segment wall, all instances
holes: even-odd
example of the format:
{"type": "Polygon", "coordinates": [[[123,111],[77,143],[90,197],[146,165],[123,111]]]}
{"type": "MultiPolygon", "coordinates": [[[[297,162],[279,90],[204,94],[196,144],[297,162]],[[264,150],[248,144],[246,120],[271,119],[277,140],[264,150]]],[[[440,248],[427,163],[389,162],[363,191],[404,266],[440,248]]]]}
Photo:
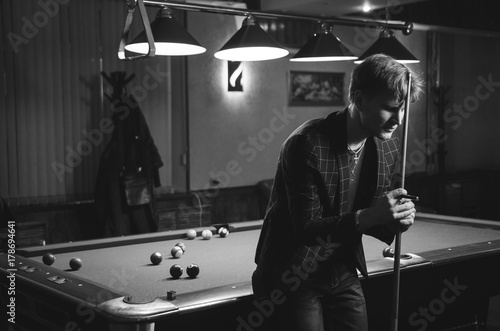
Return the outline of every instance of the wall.
{"type": "Polygon", "coordinates": [[[445,144],[446,154],[445,158],[446,172],[451,173],[467,171],[495,169],[500,168],[500,139],[498,133],[498,126],[500,122],[500,64],[497,59],[500,52],[500,36],[491,36],[469,35],[450,33],[442,33],[440,37],[441,63],[441,84],[450,89],[446,95],[447,105],[444,112],[447,137],[445,144]]]}
{"type": "MultiPolygon", "coordinates": [[[[323,116],[342,107],[289,107],[287,91],[289,70],[345,72],[345,94],[349,81],[349,75],[354,65],[350,62],[304,64],[290,63],[288,58],[270,61],[245,63],[243,92],[226,92],[226,63],[212,56],[241,26],[235,16],[188,12],[187,28],[208,50],[205,54],[181,59],[159,58],[129,62],[117,60],[116,52],[127,9],[122,1],[90,2],[73,2],[57,7],[58,11],[39,27],[35,34],[19,45],[20,51],[14,52],[7,34],[13,33],[23,36],[25,22],[44,12],[40,4],[24,1],[2,1],[2,38],[1,69],[5,76],[0,85],[8,93],[0,95],[0,120],[1,129],[0,153],[9,157],[0,159],[0,195],[19,205],[54,201],[61,202],[92,198],[99,158],[109,139],[109,134],[78,164],[72,164],[61,182],[51,167],[51,163],[67,164],[68,150],[77,150],[80,145],[88,142],[82,131],[98,130],[103,119],[110,116],[110,106],[102,94],[110,92],[110,85],[103,81],[100,72],[124,71],[137,76],[128,86],[137,96],[165,165],[160,171],[164,192],[205,189],[213,176],[218,178],[222,187],[253,185],[260,180],[272,177],[280,145],[295,128],[307,119],[323,116]],[[163,75],[157,87],[144,93],[139,93],[151,71],[156,70],[163,75]],[[190,163],[189,174],[181,162],[183,153],[189,148],[190,163]],[[234,162],[239,173],[228,177],[223,175],[234,162]],[[271,122],[287,115],[288,121],[272,128],[271,122]],[[186,121],[189,126],[189,141],[184,141],[186,121]],[[184,184],[188,174],[189,188],[184,184]],[[52,87],[50,79],[58,83],[52,87]],[[188,108],[187,120],[184,112],[188,108]]],[[[378,33],[361,28],[334,27],[334,32],[358,54],[378,37],[378,33]]],[[[397,36],[422,58],[425,53],[425,34],[416,32],[409,37],[397,36]]],[[[142,30],[138,13],[135,14],[131,37],[142,30]]],[[[150,20],[154,19],[158,8],[148,8],[150,20]]]]}
{"type": "MultiPolygon", "coordinates": [[[[325,116],[328,112],[341,110],[345,107],[297,107],[288,106],[288,77],[290,70],[323,71],[345,73],[344,84],[344,97],[346,103],[351,70],[356,66],[351,62],[295,63],[288,60],[293,54],[286,58],[268,61],[244,63],[244,69],[242,83],[244,92],[228,92],[225,80],[227,74],[226,61],[221,61],[213,56],[236,31],[242,25],[233,16],[204,13],[188,13],[187,26],[192,35],[208,49],[206,53],[188,58],[189,139],[190,143],[190,178],[192,191],[209,188],[214,177],[220,181],[220,187],[230,187],[255,184],[260,180],[273,177],[280,146],[289,134],[307,119],[325,116]],[[278,130],[272,130],[275,117],[279,119],[276,123],[283,124],[278,130]],[[288,118],[284,121],[279,120],[284,116],[288,118]]],[[[361,28],[335,27],[333,32],[354,51],[359,54],[377,38],[379,31],[366,31],[361,28]]],[[[425,32],[416,32],[409,37],[403,37],[398,32],[398,38],[403,40],[417,56],[424,60],[426,52],[425,32]]],[[[426,122],[425,98],[416,106],[414,120],[417,124],[411,130],[411,135],[423,140],[425,136],[426,122]]],[[[425,61],[415,69],[424,72],[425,61]]],[[[418,169],[425,169],[425,164],[416,164],[418,169]]]]}
{"type": "MultiPolygon", "coordinates": [[[[0,2],[0,49],[0,91],[0,195],[12,204],[19,205],[58,203],[92,199],[100,157],[111,136],[110,119],[113,113],[111,104],[104,96],[112,92],[112,86],[102,78],[101,71],[109,75],[116,71],[125,71],[127,78],[134,73],[135,77],[127,86],[129,93],[135,96],[144,114],[165,166],[160,169],[162,185],[171,186],[173,176],[183,171],[170,166],[173,155],[171,122],[178,123],[177,113],[172,114],[171,72],[170,58],[161,57],[136,61],[120,61],[116,55],[128,8],[122,0],[104,1],[73,1],[65,3],[21,0],[0,2]]],[[[131,31],[131,38],[141,31],[140,16],[136,13],[131,31]]],[[[148,9],[150,18],[154,18],[158,9],[148,9]]]]}

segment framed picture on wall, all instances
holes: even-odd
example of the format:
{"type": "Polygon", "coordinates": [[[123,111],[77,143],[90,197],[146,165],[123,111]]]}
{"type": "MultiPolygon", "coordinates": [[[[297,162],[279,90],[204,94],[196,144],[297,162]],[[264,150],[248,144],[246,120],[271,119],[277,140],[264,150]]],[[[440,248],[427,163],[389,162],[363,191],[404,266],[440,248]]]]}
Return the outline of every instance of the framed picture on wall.
{"type": "Polygon", "coordinates": [[[323,72],[291,71],[289,77],[289,106],[341,106],[345,105],[344,96],[344,77],[345,73],[323,72]]]}

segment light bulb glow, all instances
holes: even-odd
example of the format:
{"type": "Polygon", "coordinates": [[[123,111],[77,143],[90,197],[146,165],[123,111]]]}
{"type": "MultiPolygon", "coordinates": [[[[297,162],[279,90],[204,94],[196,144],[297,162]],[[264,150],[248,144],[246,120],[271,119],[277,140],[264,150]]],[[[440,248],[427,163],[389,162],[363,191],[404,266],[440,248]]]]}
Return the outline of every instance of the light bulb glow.
{"type": "Polygon", "coordinates": [[[355,56],[325,56],[323,57],[318,57],[298,58],[294,58],[290,59],[290,61],[297,62],[320,62],[335,61],[339,61],[354,60],[358,58],[355,56]]]}
{"type": "Polygon", "coordinates": [[[222,60],[235,61],[259,61],[276,59],[281,58],[286,56],[290,53],[285,49],[273,47],[242,47],[238,48],[233,48],[219,51],[214,54],[215,57],[222,60]]]}
{"type": "Polygon", "coordinates": [[[365,13],[366,13],[370,12],[372,8],[371,7],[369,3],[364,3],[362,7],[362,11],[365,13]]]}
{"type": "MultiPolygon", "coordinates": [[[[162,42],[155,42],[156,55],[167,56],[173,56],[194,55],[203,53],[207,50],[205,48],[200,46],[187,44],[178,43],[162,42]]],[[[145,42],[140,42],[142,43],[137,43],[126,45],[125,48],[128,51],[141,54],[147,54],[149,50],[149,44],[145,42]]]]}
{"type": "MultiPolygon", "coordinates": [[[[398,62],[404,64],[411,64],[418,63],[421,61],[417,60],[402,60],[394,59],[398,62]]],[[[365,59],[361,60],[358,60],[360,59],[354,61],[355,64],[359,64],[363,62],[364,60],[365,59]]]]}

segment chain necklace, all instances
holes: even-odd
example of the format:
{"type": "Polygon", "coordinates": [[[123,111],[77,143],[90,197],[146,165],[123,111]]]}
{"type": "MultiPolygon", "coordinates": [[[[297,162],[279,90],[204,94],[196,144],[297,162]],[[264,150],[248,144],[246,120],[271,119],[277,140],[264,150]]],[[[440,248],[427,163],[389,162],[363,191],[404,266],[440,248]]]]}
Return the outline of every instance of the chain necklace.
{"type": "Polygon", "coordinates": [[[350,181],[354,181],[356,177],[355,172],[356,167],[358,163],[360,156],[361,153],[365,144],[366,140],[365,140],[361,146],[355,151],[350,148],[348,144],[347,146],[349,153],[353,155],[354,159],[354,165],[351,170],[350,173],[350,181]]]}

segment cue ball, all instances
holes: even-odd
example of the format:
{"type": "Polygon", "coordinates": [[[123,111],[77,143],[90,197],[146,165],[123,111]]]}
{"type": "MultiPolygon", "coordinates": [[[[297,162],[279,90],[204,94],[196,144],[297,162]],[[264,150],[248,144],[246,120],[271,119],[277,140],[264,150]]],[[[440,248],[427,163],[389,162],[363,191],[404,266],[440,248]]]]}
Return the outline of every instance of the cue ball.
{"type": "Polygon", "coordinates": [[[219,229],[219,233],[220,237],[224,238],[229,234],[229,230],[227,228],[223,227],[219,229]]]}
{"type": "Polygon", "coordinates": [[[193,229],[189,229],[186,233],[187,238],[190,240],[192,240],[196,238],[197,236],[197,232],[193,229]]]}
{"type": "Polygon", "coordinates": [[[178,243],[174,246],[180,247],[184,253],[186,250],[186,245],[184,243],[180,242],[178,243]]]}
{"type": "Polygon", "coordinates": [[[383,256],[386,257],[394,257],[394,250],[390,247],[388,247],[383,250],[383,256]]]}
{"type": "Polygon", "coordinates": [[[50,266],[51,265],[55,262],[56,258],[52,253],[47,253],[45,254],[44,254],[42,259],[43,263],[50,266]]]}
{"type": "Polygon", "coordinates": [[[170,271],[171,276],[175,279],[177,279],[181,276],[183,272],[183,268],[180,265],[176,264],[171,266],[170,271]]]}
{"type": "Polygon", "coordinates": [[[171,253],[172,257],[177,258],[179,258],[183,255],[183,251],[181,247],[177,246],[176,246],[172,248],[171,253]]]}
{"type": "Polygon", "coordinates": [[[150,258],[151,262],[155,265],[159,265],[162,261],[162,256],[160,252],[156,252],[152,254],[151,254],[150,258]]]}
{"type": "Polygon", "coordinates": [[[191,264],[187,266],[186,271],[189,277],[192,278],[196,278],[198,276],[199,272],[199,266],[195,264],[191,264]]]}
{"type": "Polygon", "coordinates": [[[76,270],[80,269],[82,266],[82,260],[80,258],[74,257],[70,260],[69,264],[71,268],[71,269],[76,270]]]}
{"type": "Polygon", "coordinates": [[[212,237],[212,231],[208,229],[204,229],[206,230],[203,230],[202,235],[203,239],[208,240],[210,240],[212,237]]]}

